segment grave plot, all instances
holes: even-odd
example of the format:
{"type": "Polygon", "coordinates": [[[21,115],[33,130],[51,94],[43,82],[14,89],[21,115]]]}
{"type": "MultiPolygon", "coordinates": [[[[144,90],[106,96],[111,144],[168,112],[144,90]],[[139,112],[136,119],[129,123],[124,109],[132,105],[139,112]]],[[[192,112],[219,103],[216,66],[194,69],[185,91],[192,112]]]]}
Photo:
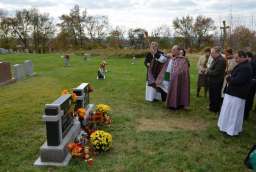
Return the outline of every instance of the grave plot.
{"type": "Polygon", "coordinates": [[[109,114],[110,108],[108,105],[100,104],[96,106],[96,110],[94,104],[89,104],[89,93],[93,91],[91,85],[87,83],[83,83],[74,89],[73,88],[73,93],[69,95],[68,90],[64,90],[59,98],[50,104],[46,104],[44,109],[43,120],[46,126],[46,142],[40,147],[40,155],[33,165],[38,166],[67,166],[71,158],[71,157],[82,158],[90,167],[93,163],[93,160],[98,152],[104,152],[109,150],[112,145],[112,135],[109,133],[102,130],[102,126],[111,124],[112,120],[109,114]]]}

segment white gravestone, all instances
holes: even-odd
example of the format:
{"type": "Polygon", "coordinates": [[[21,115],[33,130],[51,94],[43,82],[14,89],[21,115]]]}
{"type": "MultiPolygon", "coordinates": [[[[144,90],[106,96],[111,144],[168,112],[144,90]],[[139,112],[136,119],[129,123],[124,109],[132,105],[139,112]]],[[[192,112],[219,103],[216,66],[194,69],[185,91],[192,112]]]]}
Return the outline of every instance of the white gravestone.
{"type": "Polygon", "coordinates": [[[25,75],[24,65],[22,64],[16,64],[12,67],[14,67],[14,76],[16,80],[21,80],[25,78],[26,74],[25,75]]]}
{"type": "Polygon", "coordinates": [[[35,75],[33,71],[33,64],[31,60],[27,60],[24,62],[24,66],[25,74],[28,76],[34,76],[35,75]]]}

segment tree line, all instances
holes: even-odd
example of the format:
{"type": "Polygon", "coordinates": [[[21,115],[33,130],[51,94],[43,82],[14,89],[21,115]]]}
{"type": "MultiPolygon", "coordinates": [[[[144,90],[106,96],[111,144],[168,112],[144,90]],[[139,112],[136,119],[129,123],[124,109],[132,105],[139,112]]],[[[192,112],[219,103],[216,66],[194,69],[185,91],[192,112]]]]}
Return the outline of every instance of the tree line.
{"type": "MultiPolygon", "coordinates": [[[[79,5],[75,5],[68,14],[64,14],[59,17],[59,22],[55,24],[52,17],[46,13],[40,13],[37,8],[17,10],[14,16],[9,16],[7,11],[3,10],[0,10],[0,47],[2,48],[40,53],[52,51],[81,50],[99,48],[125,48],[123,47],[143,49],[148,47],[148,41],[158,41],[161,47],[168,48],[174,44],[179,44],[187,48],[201,49],[207,46],[210,46],[221,43],[221,37],[218,33],[219,29],[212,18],[204,16],[198,16],[194,18],[190,16],[178,17],[172,23],[172,27],[167,25],[162,25],[156,28],[147,36],[147,31],[142,28],[131,28],[127,30],[123,27],[119,26],[112,28],[110,24],[107,16],[89,15],[85,9],[80,9],[79,5]]],[[[228,37],[228,46],[238,48],[249,47],[256,49],[255,40],[256,36],[255,32],[243,26],[240,26],[231,31],[228,37]]]]}

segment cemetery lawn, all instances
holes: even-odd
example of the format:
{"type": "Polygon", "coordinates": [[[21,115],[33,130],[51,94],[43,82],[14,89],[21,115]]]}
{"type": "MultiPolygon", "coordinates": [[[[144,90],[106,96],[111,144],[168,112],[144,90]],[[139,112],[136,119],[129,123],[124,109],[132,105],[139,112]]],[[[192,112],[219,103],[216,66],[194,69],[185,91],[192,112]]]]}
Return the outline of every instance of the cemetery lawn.
{"type": "Polygon", "coordinates": [[[96,90],[91,94],[91,103],[97,104],[102,103],[109,104],[112,108],[113,123],[110,128],[106,127],[105,130],[111,132],[113,136],[113,146],[112,150],[97,157],[89,171],[117,171],[146,172],[150,171],[207,172],[218,172],[227,171],[234,172],[247,171],[243,162],[251,146],[255,144],[256,132],[256,124],[255,113],[251,114],[252,119],[244,124],[244,131],[239,137],[229,138],[219,132],[216,126],[217,122],[217,115],[207,111],[208,99],[203,97],[195,98],[197,76],[196,65],[198,54],[189,55],[191,63],[191,106],[189,111],[180,111],[176,112],[166,109],[163,103],[150,103],[144,101],[145,83],[146,72],[143,63],[143,59],[137,59],[136,64],[132,65],[130,59],[111,57],[108,61],[108,71],[106,81],[96,81],[96,74],[101,58],[93,57],[86,61],[79,56],[71,55],[71,67],[64,68],[60,54],[37,55],[31,54],[14,54],[12,55],[0,55],[0,61],[5,60],[12,64],[21,63],[28,59],[32,60],[37,76],[23,80],[7,86],[0,87],[0,172],[54,171],[59,172],[72,172],[88,171],[85,163],[73,159],[67,168],[42,168],[34,167],[33,163],[39,157],[39,148],[46,141],[45,126],[42,120],[42,112],[45,104],[50,103],[60,96],[63,89],[71,89],[83,82],[90,82],[96,90]]]}

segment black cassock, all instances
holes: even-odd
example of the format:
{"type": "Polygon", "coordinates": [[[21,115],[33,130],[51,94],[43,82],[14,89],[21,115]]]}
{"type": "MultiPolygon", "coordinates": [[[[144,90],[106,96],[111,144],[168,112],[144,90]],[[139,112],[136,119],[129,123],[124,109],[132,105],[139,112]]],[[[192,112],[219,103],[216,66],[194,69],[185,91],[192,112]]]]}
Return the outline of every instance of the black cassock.
{"type": "Polygon", "coordinates": [[[164,54],[164,53],[158,50],[156,54],[154,56],[150,53],[149,53],[146,55],[144,63],[147,68],[147,75],[146,79],[148,82],[148,68],[147,64],[149,63],[150,65],[151,71],[154,78],[155,79],[156,79],[161,70],[163,66],[163,63],[162,63],[158,61],[157,61],[160,57],[160,56],[164,54]]]}
{"type": "Polygon", "coordinates": [[[162,69],[164,64],[167,59],[164,55],[164,53],[158,50],[156,54],[154,56],[150,53],[147,54],[145,59],[144,63],[147,68],[147,73],[146,82],[147,80],[146,89],[146,100],[148,101],[152,101],[155,99],[159,100],[162,99],[163,102],[166,98],[166,96],[164,92],[160,89],[161,90],[156,89],[156,85],[155,82],[158,76],[162,69]],[[148,67],[147,65],[149,62],[150,66],[148,67]],[[161,96],[161,98],[158,95],[159,92],[161,96]]]}

